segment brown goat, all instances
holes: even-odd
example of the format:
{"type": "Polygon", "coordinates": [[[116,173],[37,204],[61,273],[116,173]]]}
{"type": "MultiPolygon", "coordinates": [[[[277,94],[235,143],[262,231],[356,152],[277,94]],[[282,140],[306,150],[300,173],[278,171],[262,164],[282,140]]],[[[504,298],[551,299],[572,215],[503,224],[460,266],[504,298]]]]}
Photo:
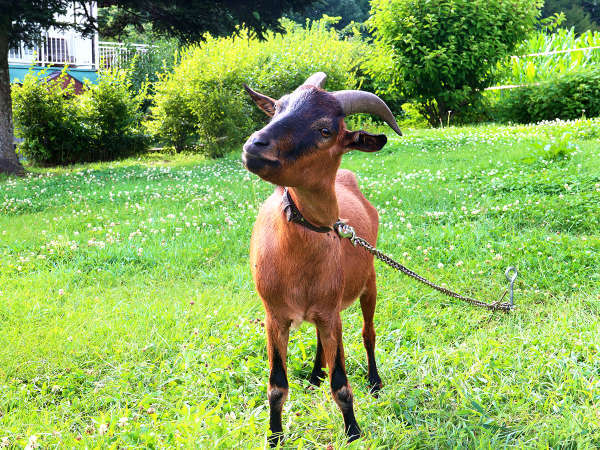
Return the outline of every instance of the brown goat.
{"type": "Polygon", "coordinates": [[[340,311],[350,305],[359,297],[364,320],[362,333],[368,361],[368,381],[373,392],[379,391],[382,384],[378,374],[374,355],[375,335],[373,320],[376,301],[376,278],[372,256],[364,250],[353,247],[349,240],[341,240],[332,227],[341,217],[363,237],[375,246],[378,229],[378,212],[362,195],[353,172],[339,169],[343,154],[352,149],[370,152],[380,150],[387,141],[386,136],[347,130],[344,120],[345,115],[361,112],[376,114],[386,121],[397,133],[401,134],[392,114],[383,101],[373,94],[361,91],[326,92],[321,87],[326,77],[324,73],[316,73],[292,93],[276,101],[244,86],[257,105],[272,118],[268,125],[253,134],[244,145],[242,159],[246,168],[263,179],[276,185],[275,191],[262,206],[253,229],[250,253],[251,267],[256,287],[264,305],[270,375],[268,389],[270,412],[270,444],[276,446],[282,435],[281,412],[288,393],[286,358],[290,327],[307,320],[317,326],[317,345],[315,365],[310,378],[311,383],[319,384],[324,375],[323,368],[328,367],[332,395],[342,413],[349,441],[357,439],[361,433],[353,412],[353,395],[346,376],[340,311]]]}

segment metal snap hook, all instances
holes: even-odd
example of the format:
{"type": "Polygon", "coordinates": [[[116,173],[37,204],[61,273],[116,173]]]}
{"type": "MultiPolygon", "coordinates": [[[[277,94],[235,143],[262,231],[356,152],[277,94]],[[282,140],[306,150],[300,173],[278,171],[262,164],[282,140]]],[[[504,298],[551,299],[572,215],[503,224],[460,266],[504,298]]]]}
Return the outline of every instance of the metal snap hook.
{"type": "Polygon", "coordinates": [[[517,278],[518,274],[517,270],[514,266],[510,266],[506,269],[505,273],[505,277],[509,283],[510,303],[511,307],[514,307],[514,302],[513,298],[514,292],[514,283],[517,278]]]}
{"type": "Polygon", "coordinates": [[[344,238],[349,239],[354,246],[356,246],[356,241],[355,243],[356,235],[355,230],[350,226],[339,220],[334,226],[340,238],[344,238]]]}

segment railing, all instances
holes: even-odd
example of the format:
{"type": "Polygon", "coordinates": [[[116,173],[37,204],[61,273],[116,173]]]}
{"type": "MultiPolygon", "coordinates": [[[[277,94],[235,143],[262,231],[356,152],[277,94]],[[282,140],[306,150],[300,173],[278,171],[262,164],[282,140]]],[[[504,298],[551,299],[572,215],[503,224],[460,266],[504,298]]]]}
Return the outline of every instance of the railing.
{"type": "Polygon", "coordinates": [[[127,44],[111,42],[98,42],[91,38],[84,38],[74,33],[60,33],[56,32],[51,34],[47,33],[43,36],[40,45],[28,47],[21,43],[18,47],[9,49],[8,59],[10,64],[21,64],[28,65],[33,64],[45,66],[69,65],[75,67],[95,69],[102,68],[121,67],[127,64],[135,54],[143,54],[149,51],[151,46],[140,44],[127,44]]]}
{"type": "Polygon", "coordinates": [[[17,48],[10,48],[8,54],[8,59],[12,61],[17,60],[21,60],[22,58],[22,50],[20,46],[17,48]]]}
{"type": "Polygon", "coordinates": [[[42,47],[40,45],[40,57],[39,61],[43,64],[71,64],[75,63],[75,58],[73,54],[74,45],[73,44],[72,39],[67,40],[65,37],[52,37],[48,36],[44,39],[42,47]]]}
{"type": "Polygon", "coordinates": [[[132,59],[135,54],[144,54],[148,52],[150,46],[142,44],[128,44],[100,41],[98,45],[100,67],[102,68],[121,67],[127,64],[132,59]]]}
{"type": "Polygon", "coordinates": [[[46,33],[42,38],[40,44],[31,47],[27,47],[22,43],[17,47],[9,50],[8,61],[11,64],[33,64],[45,66],[64,65],[71,65],[75,67],[80,67],[95,68],[93,43],[93,39],[85,38],[73,33],[46,33]]]}
{"type": "Polygon", "coordinates": [[[10,48],[8,54],[8,59],[9,63],[30,63],[34,60],[35,56],[39,52],[36,47],[28,47],[21,43],[18,47],[14,48],[10,48]]]}

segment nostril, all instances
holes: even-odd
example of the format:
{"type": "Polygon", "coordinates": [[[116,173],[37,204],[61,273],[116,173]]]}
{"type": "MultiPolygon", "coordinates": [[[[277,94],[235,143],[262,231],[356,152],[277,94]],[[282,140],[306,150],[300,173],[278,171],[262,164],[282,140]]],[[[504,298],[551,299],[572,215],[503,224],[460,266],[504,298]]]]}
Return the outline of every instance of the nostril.
{"type": "Polygon", "coordinates": [[[263,137],[255,137],[252,142],[252,146],[253,145],[260,147],[265,147],[269,145],[269,141],[263,137]]]}

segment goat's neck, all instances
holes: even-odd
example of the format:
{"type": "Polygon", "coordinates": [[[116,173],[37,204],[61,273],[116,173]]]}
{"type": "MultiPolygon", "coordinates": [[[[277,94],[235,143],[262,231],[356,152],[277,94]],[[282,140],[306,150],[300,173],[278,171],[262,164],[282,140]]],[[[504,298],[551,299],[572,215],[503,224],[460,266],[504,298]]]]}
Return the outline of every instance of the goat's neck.
{"type": "Polygon", "coordinates": [[[312,224],[318,226],[326,226],[331,227],[339,219],[339,211],[335,188],[335,178],[330,180],[326,180],[318,187],[312,188],[294,187],[288,189],[293,200],[303,217],[312,224]]]}

